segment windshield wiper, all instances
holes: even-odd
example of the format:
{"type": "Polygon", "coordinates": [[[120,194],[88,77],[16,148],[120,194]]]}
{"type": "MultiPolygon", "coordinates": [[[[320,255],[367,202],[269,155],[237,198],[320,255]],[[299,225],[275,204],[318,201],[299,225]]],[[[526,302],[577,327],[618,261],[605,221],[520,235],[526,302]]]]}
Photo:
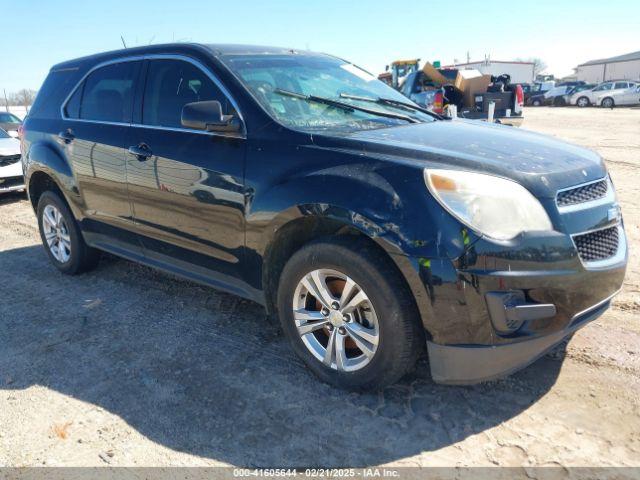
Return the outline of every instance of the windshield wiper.
{"type": "Polygon", "coordinates": [[[417,105],[393,99],[378,97],[377,98],[362,96],[341,93],[339,97],[343,98],[363,101],[396,107],[412,111],[418,111],[426,114],[438,119],[443,119],[444,117],[417,105]]]}
{"type": "Polygon", "coordinates": [[[412,123],[421,123],[420,121],[405,115],[379,111],[380,110],[366,108],[349,103],[324,97],[312,95],[306,95],[277,88],[274,92],[284,96],[301,99],[310,102],[320,103],[338,108],[348,112],[359,111],[377,116],[402,120],[412,123]]]}

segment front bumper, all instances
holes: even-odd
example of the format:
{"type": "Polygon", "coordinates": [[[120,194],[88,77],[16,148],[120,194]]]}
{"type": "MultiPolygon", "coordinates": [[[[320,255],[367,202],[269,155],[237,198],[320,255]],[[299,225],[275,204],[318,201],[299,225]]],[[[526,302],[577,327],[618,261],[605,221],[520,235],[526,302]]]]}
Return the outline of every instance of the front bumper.
{"type": "Polygon", "coordinates": [[[453,346],[441,345],[428,341],[427,345],[432,378],[436,383],[458,385],[465,385],[477,383],[507,376],[529,365],[583,326],[601,316],[608,308],[616,292],[585,311],[577,314],[573,317],[568,327],[557,332],[540,337],[508,344],[487,346],[453,346]]]}
{"type": "Polygon", "coordinates": [[[20,161],[7,166],[0,167],[0,193],[4,193],[26,189],[21,165],[20,161]]]}
{"type": "MultiPolygon", "coordinates": [[[[554,232],[526,235],[511,243],[498,244],[482,238],[470,243],[464,255],[454,260],[412,258],[415,275],[406,277],[417,303],[428,338],[427,344],[431,371],[434,381],[447,384],[471,384],[505,376],[528,365],[578,329],[603,314],[622,285],[628,258],[628,248],[623,224],[620,219],[617,224],[619,235],[618,251],[606,260],[584,262],[574,243],[575,234],[570,235],[554,232]],[[503,328],[513,318],[519,321],[511,330],[503,328]],[[494,298],[503,299],[497,309],[494,298]],[[415,286],[416,277],[420,284],[415,286]]],[[[563,214],[566,224],[571,223],[571,231],[583,231],[580,222],[593,215],[598,218],[610,205],[595,205],[587,211],[569,212],[563,214]]],[[[601,228],[612,228],[609,223],[601,228]]]]}

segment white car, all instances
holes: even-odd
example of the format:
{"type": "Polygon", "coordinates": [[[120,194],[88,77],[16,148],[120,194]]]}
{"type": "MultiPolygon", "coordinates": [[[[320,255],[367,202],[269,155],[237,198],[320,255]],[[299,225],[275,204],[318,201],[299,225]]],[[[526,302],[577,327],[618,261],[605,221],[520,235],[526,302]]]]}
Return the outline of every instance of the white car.
{"type": "Polygon", "coordinates": [[[631,105],[636,105],[640,104],[640,84],[634,84],[634,85],[625,90],[613,92],[607,97],[602,98],[600,102],[601,107],[613,108],[614,106],[631,105]]]}
{"type": "MultiPolygon", "coordinates": [[[[616,103],[615,98],[620,94],[626,95],[637,89],[639,82],[620,80],[618,81],[611,81],[602,83],[590,90],[584,90],[576,93],[570,99],[570,104],[582,107],[586,107],[592,105],[610,108],[617,104],[621,105],[624,103],[616,103]]],[[[625,101],[623,96],[619,100],[625,101]]]]}
{"type": "Polygon", "coordinates": [[[13,138],[7,133],[0,128],[0,193],[15,191],[25,189],[24,180],[21,162],[20,143],[17,139],[13,138]]]}

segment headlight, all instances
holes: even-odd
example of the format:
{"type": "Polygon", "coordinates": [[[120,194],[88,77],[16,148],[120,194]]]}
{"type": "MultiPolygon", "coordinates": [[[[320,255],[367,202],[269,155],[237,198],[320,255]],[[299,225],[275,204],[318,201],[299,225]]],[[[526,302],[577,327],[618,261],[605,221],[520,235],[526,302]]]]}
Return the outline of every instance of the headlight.
{"type": "Polygon", "coordinates": [[[552,230],[552,224],[546,212],[538,200],[526,189],[516,182],[491,175],[461,171],[438,169],[425,169],[424,174],[426,184],[429,190],[444,208],[466,225],[478,232],[499,240],[507,240],[513,238],[522,232],[552,230]]]}

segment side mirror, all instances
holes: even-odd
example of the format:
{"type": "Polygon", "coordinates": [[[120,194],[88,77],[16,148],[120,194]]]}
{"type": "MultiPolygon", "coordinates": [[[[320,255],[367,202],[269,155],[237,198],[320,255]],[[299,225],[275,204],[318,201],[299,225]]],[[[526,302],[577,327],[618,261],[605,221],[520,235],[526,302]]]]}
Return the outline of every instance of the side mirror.
{"type": "Polygon", "coordinates": [[[184,104],[181,115],[181,125],[186,128],[211,132],[217,132],[236,133],[241,130],[241,125],[239,120],[233,115],[223,115],[221,103],[218,101],[203,101],[184,104]]]}

